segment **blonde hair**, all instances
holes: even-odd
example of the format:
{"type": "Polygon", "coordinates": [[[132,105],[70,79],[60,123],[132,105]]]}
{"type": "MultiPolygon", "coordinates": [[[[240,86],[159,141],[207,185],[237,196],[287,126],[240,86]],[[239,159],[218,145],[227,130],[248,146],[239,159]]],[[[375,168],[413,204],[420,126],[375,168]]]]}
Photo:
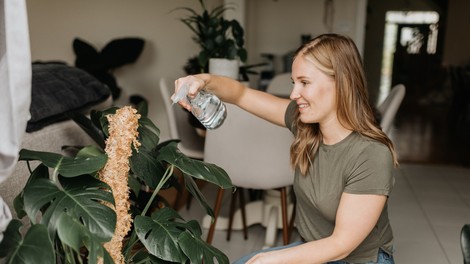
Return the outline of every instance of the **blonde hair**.
{"type": "MultiPolygon", "coordinates": [[[[364,136],[375,140],[388,146],[392,155],[394,165],[398,166],[397,156],[392,142],[380,128],[375,120],[374,114],[371,106],[368,100],[368,95],[362,61],[358,51],[353,41],[348,37],[335,34],[325,34],[317,37],[301,46],[295,53],[295,57],[302,56],[311,62],[320,70],[325,74],[334,79],[337,91],[336,95],[338,120],[343,126],[356,132],[364,136]]],[[[303,123],[300,119],[300,115],[297,109],[295,113],[294,124],[297,132],[290,149],[291,163],[294,168],[298,168],[302,175],[306,175],[317,151],[322,139],[322,135],[318,123],[303,123]]]]}

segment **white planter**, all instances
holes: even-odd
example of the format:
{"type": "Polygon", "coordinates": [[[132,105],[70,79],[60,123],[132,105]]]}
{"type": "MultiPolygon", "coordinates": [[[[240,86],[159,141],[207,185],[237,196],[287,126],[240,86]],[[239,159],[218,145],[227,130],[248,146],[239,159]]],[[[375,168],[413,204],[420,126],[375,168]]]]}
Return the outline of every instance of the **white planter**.
{"type": "Polygon", "coordinates": [[[239,78],[239,61],[237,60],[231,60],[219,58],[212,58],[210,59],[209,60],[209,73],[216,75],[219,75],[229,77],[233,79],[238,80],[239,78]]]}

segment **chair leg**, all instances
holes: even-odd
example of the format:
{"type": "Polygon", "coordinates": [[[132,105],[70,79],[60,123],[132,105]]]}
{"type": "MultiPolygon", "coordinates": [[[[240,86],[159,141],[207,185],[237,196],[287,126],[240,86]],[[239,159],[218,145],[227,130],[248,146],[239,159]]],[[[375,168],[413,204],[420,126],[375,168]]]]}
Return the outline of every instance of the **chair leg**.
{"type": "Polygon", "coordinates": [[[284,245],[288,245],[289,244],[290,236],[290,232],[288,224],[287,209],[287,189],[286,187],[282,187],[281,190],[281,211],[282,215],[283,235],[283,241],[284,245]]]}
{"type": "Polygon", "coordinates": [[[233,194],[231,198],[230,208],[229,215],[229,221],[227,231],[227,235],[226,240],[229,241],[230,239],[232,229],[233,219],[235,211],[235,207],[236,201],[237,196],[239,195],[240,189],[237,189],[233,194]]]}
{"type": "Polygon", "coordinates": [[[242,223],[243,227],[244,237],[245,240],[248,239],[248,235],[247,226],[246,220],[245,199],[244,195],[245,193],[243,188],[240,189],[241,193],[239,195],[240,209],[241,207],[242,223]]]}
{"type": "Polygon", "coordinates": [[[188,210],[190,209],[190,205],[192,200],[192,196],[190,192],[186,189],[184,179],[182,175],[181,174],[178,178],[178,181],[180,185],[180,188],[177,189],[177,195],[175,200],[173,204],[173,208],[176,210],[178,210],[185,204],[182,204],[183,198],[186,198],[186,203],[185,201],[186,209],[188,210]]]}
{"type": "Polygon", "coordinates": [[[188,192],[188,194],[186,202],[186,209],[189,210],[190,208],[193,196],[192,197],[191,193],[188,192]]]}
{"type": "Polygon", "coordinates": [[[294,227],[294,224],[296,212],[296,202],[295,197],[292,197],[293,203],[293,208],[292,213],[290,217],[289,226],[289,241],[291,236],[292,235],[292,231],[294,227]]]}
{"type": "Polygon", "coordinates": [[[208,234],[206,241],[209,244],[213,243],[212,242],[213,237],[216,225],[217,219],[219,214],[223,196],[224,193],[224,189],[220,188],[218,191],[215,204],[214,207],[214,218],[209,229],[208,234]]]}
{"type": "Polygon", "coordinates": [[[244,197],[245,191],[244,193],[245,188],[238,187],[231,199],[230,211],[229,218],[229,222],[227,232],[227,241],[229,241],[230,240],[233,222],[233,216],[234,218],[236,200],[238,197],[239,201],[239,204],[241,212],[242,221],[244,236],[245,241],[248,237],[247,227],[246,222],[246,218],[245,201],[244,197]]]}

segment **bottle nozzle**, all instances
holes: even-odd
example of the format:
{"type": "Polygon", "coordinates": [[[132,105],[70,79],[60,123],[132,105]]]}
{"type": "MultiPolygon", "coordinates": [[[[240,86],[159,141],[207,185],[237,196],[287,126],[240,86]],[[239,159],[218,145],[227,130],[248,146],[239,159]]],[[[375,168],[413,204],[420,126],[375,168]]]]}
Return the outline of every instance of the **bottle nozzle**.
{"type": "Polygon", "coordinates": [[[173,104],[177,103],[181,100],[185,98],[186,98],[187,95],[189,91],[189,85],[185,83],[182,86],[175,95],[172,99],[173,104]]]}

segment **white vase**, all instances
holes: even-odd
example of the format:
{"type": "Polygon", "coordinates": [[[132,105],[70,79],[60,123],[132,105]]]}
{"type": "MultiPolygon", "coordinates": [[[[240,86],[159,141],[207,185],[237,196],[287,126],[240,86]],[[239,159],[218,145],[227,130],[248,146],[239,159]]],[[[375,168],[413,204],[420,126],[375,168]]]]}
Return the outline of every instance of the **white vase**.
{"type": "Polygon", "coordinates": [[[211,74],[225,76],[237,80],[239,79],[239,61],[237,60],[232,60],[220,58],[212,58],[210,59],[209,60],[209,73],[211,74]]]}

